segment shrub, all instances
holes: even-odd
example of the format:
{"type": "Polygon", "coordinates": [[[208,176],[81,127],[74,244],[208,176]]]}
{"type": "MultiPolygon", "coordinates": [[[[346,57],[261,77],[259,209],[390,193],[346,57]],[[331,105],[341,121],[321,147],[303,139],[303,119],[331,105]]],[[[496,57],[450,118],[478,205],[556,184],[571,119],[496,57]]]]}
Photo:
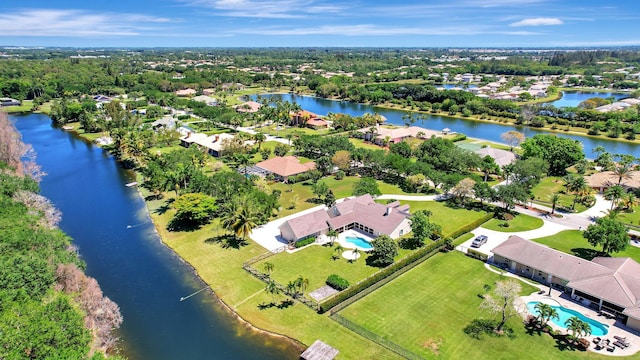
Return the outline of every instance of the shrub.
{"type": "Polygon", "coordinates": [[[445,240],[439,240],[430,243],[396,262],[351,286],[347,289],[331,297],[320,304],[319,312],[323,313],[372,286],[382,280],[390,276],[408,266],[422,259],[430,257],[442,248],[445,244],[445,240]]]}
{"type": "Polygon", "coordinates": [[[315,242],[317,238],[313,237],[308,237],[298,241],[295,243],[295,247],[298,248],[308,245],[315,242]]]}
{"type": "Polygon", "coordinates": [[[349,287],[349,282],[338,275],[334,274],[330,274],[326,280],[326,284],[337,290],[341,291],[349,287]]]}
{"type": "Polygon", "coordinates": [[[451,140],[452,142],[456,142],[461,141],[466,139],[468,137],[464,134],[456,134],[451,140]]]}
{"type": "Polygon", "coordinates": [[[477,251],[473,249],[468,249],[467,252],[467,256],[484,261],[487,261],[489,256],[481,252],[477,251]]]}

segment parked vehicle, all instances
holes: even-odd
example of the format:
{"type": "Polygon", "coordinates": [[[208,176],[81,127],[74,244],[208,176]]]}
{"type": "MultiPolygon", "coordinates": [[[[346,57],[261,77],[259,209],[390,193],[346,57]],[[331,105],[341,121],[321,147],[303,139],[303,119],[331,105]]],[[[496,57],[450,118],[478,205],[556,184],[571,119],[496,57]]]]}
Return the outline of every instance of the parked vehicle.
{"type": "Polygon", "coordinates": [[[479,235],[472,241],[471,246],[477,248],[483,245],[487,242],[488,238],[486,235],[479,235]]]}

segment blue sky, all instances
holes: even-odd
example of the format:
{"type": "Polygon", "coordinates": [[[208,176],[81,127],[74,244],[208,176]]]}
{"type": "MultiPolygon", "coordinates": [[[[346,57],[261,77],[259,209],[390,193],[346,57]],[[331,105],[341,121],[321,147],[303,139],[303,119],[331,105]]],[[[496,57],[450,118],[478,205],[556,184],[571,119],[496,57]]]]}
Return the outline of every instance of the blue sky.
{"type": "Polygon", "coordinates": [[[29,0],[4,2],[0,16],[0,46],[154,47],[169,46],[201,47],[350,46],[393,47],[526,47],[629,46],[640,45],[640,0],[625,0],[614,2],[586,0],[424,0],[420,1],[364,0],[341,1],[313,0],[116,0],[101,1],[81,0],[29,0]]]}

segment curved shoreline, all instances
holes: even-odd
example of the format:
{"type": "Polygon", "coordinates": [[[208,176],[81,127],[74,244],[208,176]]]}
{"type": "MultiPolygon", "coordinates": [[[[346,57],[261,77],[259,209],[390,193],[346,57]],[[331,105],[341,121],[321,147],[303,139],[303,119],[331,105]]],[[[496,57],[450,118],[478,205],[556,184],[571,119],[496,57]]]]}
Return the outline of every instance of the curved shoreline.
{"type": "Polygon", "coordinates": [[[216,294],[211,285],[200,276],[195,266],[186,260],[172,247],[165,241],[158,230],[158,224],[151,215],[149,210],[148,204],[139,188],[136,188],[136,191],[143,202],[145,206],[145,213],[154,226],[154,231],[161,243],[167,248],[181,261],[189,267],[199,281],[208,287],[208,291],[207,292],[211,294],[213,298],[227,314],[232,316],[238,324],[249,330],[259,334],[268,336],[276,339],[285,341],[294,349],[299,353],[301,353],[305,350],[307,346],[298,340],[289,336],[260,328],[242,317],[233,307],[228,304],[220,297],[216,294]]]}

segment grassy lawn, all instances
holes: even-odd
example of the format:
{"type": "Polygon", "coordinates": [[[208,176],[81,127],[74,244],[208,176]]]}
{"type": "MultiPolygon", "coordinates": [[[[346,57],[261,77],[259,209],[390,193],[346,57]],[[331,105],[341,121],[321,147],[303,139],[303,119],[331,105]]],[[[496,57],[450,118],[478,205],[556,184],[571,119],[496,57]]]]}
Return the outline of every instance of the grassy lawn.
{"type": "Polygon", "coordinates": [[[511,220],[505,221],[507,220],[491,219],[482,226],[487,229],[492,230],[504,232],[515,232],[531,230],[539,228],[543,226],[543,220],[538,218],[533,217],[525,214],[519,214],[511,220]],[[503,224],[508,224],[508,227],[503,226],[503,224]]]}
{"type": "Polygon", "coordinates": [[[30,112],[32,109],[33,105],[33,101],[31,100],[23,100],[20,106],[15,106],[3,107],[2,110],[8,113],[15,113],[30,112]]]}
{"type": "Polygon", "coordinates": [[[482,211],[470,210],[462,208],[455,208],[448,206],[446,202],[428,201],[401,201],[402,204],[410,204],[410,213],[414,213],[419,210],[429,210],[432,212],[431,221],[442,226],[443,236],[447,237],[454,232],[464,226],[484,216],[486,213],[482,211]]]}
{"type": "Polygon", "coordinates": [[[304,134],[315,135],[324,135],[329,133],[329,129],[321,129],[315,130],[310,128],[302,127],[286,127],[279,125],[274,124],[269,126],[259,127],[255,128],[255,130],[267,134],[280,137],[286,139],[288,134],[290,134],[293,136],[292,141],[295,136],[304,134]]]}
{"type": "MultiPolygon", "coordinates": [[[[546,206],[551,207],[551,196],[554,194],[560,194],[560,200],[558,203],[557,208],[565,208],[570,209],[573,203],[574,195],[565,194],[565,183],[561,177],[547,177],[542,179],[540,183],[533,188],[533,193],[535,197],[534,202],[546,206]]],[[[576,202],[575,209],[577,212],[581,212],[587,209],[584,205],[576,202]]]]}
{"type": "MultiPolygon", "coordinates": [[[[309,286],[306,291],[307,293],[323,286],[328,276],[332,274],[336,274],[347,280],[352,285],[378,271],[380,269],[366,264],[366,253],[361,252],[361,256],[358,260],[351,262],[341,256],[341,252],[336,252],[337,242],[333,247],[327,246],[311,245],[292,254],[283,252],[255,264],[253,266],[257,269],[264,272],[264,263],[267,262],[274,264],[274,269],[271,274],[271,277],[278,282],[286,286],[287,282],[295,280],[299,276],[309,279],[309,286]],[[333,260],[332,255],[340,256],[337,260],[333,260]]],[[[397,259],[401,258],[410,252],[409,250],[400,249],[397,259]]]]}
{"type": "Polygon", "coordinates": [[[627,224],[632,225],[635,229],[636,227],[637,230],[640,225],[640,212],[635,210],[631,211],[627,210],[621,210],[618,215],[618,219],[627,224]]]}
{"type": "Polygon", "coordinates": [[[360,139],[353,138],[349,138],[349,140],[355,147],[356,148],[363,148],[371,150],[383,150],[384,148],[369,142],[365,142],[364,140],[360,139]]]}
{"type": "MultiPolygon", "coordinates": [[[[559,350],[554,340],[549,335],[527,334],[520,318],[512,318],[507,323],[515,332],[516,338],[484,336],[482,340],[476,340],[466,335],[463,330],[472,320],[480,318],[492,318],[490,314],[480,311],[478,307],[482,300],[477,296],[485,293],[484,284],[494,285],[495,281],[502,280],[501,276],[485,269],[482,262],[471,259],[458,252],[454,252],[447,254],[438,254],[391,282],[341,311],[341,315],[371,331],[388,339],[427,359],[488,359],[492,360],[505,359],[580,359],[605,358],[592,353],[559,350]]],[[[527,294],[538,290],[521,282],[523,289],[522,294],[527,294]]]]}
{"type": "MultiPolygon", "coordinates": [[[[599,252],[601,247],[596,248],[590,245],[586,239],[582,237],[582,232],[577,230],[566,230],[554,235],[546,237],[534,239],[531,240],[548,246],[557,250],[590,260],[591,259],[596,256],[600,256],[599,252]]],[[[640,248],[630,245],[628,245],[624,251],[612,254],[613,257],[629,257],[640,263],[640,248]]]]}
{"type": "Polygon", "coordinates": [[[472,238],[473,238],[474,234],[469,232],[470,233],[466,233],[458,237],[453,241],[453,245],[455,246],[459,245],[472,238]]]}
{"type": "MultiPolygon", "coordinates": [[[[363,358],[380,359],[399,359],[397,355],[357,335],[323,315],[319,315],[305,306],[297,303],[287,308],[270,307],[266,308],[259,306],[271,302],[271,296],[264,291],[264,283],[250,275],[241,268],[242,263],[266,251],[251,241],[246,245],[237,248],[215,241],[216,236],[224,234],[219,228],[217,220],[195,231],[187,232],[170,232],[166,230],[166,225],[173,215],[173,210],[162,212],[155,211],[165,205],[166,200],[172,196],[168,193],[165,199],[148,202],[147,204],[158,231],[164,242],[197,270],[198,274],[214,291],[218,297],[237,312],[239,316],[260,328],[294,338],[308,346],[319,338],[340,350],[340,358],[347,359],[363,358]]],[[[240,323],[237,331],[247,331],[240,323]]]]}

